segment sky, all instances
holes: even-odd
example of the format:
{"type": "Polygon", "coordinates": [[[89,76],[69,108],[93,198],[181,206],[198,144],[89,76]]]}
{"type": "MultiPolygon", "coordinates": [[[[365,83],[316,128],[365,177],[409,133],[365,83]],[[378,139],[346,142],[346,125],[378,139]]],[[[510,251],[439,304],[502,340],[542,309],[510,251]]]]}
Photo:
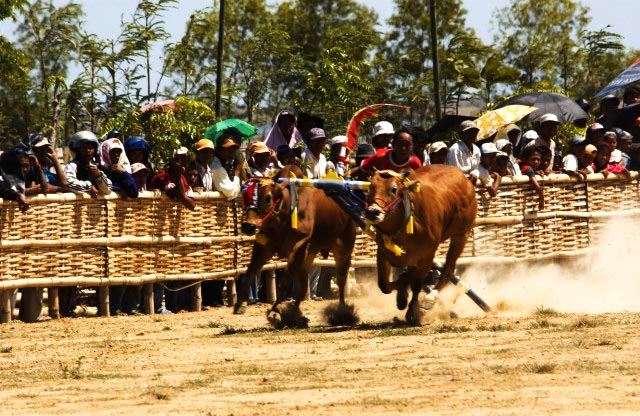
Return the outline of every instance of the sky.
{"type": "MultiPolygon", "coordinates": [[[[629,18],[629,14],[636,11],[629,4],[635,4],[635,0],[583,0],[582,3],[589,6],[592,20],[588,28],[592,30],[600,30],[611,24],[609,30],[624,36],[623,43],[630,48],[640,49],[640,32],[637,28],[636,19],[629,18]]],[[[129,20],[138,1],[130,0],[75,0],[82,5],[86,15],[85,19],[89,28],[88,32],[94,33],[103,38],[116,38],[120,30],[121,15],[129,20]]],[[[485,44],[491,44],[498,30],[491,24],[492,15],[496,9],[502,9],[510,4],[512,0],[463,0],[463,6],[467,11],[467,26],[474,28],[476,33],[485,44]]],[[[167,29],[172,35],[170,42],[177,42],[184,33],[186,23],[193,11],[213,6],[214,0],[180,0],[178,8],[170,12],[165,18],[167,29]]],[[[393,14],[393,2],[389,0],[356,0],[375,10],[379,14],[380,30],[385,30],[384,21],[393,14]]],[[[4,20],[0,27],[0,34],[10,39],[14,38],[13,31],[16,25],[8,20],[4,20]]],[[[162,55],[161,45],[155,51],[158,61],[162,55]]],[[[54,4],[61,5],[68,3],[68,0],[54,0],[54,4]]],[[[277,0],[270,0],[271,4],[277,3],[277,0]]]]}

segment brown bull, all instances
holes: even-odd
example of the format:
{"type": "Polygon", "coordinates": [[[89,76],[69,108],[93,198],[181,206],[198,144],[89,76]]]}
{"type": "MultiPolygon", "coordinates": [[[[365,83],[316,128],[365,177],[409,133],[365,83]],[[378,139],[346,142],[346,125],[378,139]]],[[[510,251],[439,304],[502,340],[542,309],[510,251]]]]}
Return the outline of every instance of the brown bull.
{"type": "MultiPolygon", "coordinates": [[[[307,293],[309,271],[317,254],[331,251],[335,260],[340,303],[344,306],[345,300],[344,291],[356,236],[356,226],[346,213],[329,197],[320,189],[306,187],[296,189],[297,208],[297,228],[292,228],[291,217],[291,196],[289,185],[285,183],[278,183],[266,178],[255,179],[259,185],[254,190],[253,200],[245,211],[242,227],[243,232],[250,235],[257,234],[247,272],[247,276],[238,289],[238,299],[233,313],[239,314],[244,313],[247,303],[249,284],[260,272],[265,263],[275,254],[287,259],[286,282],[295,281],[295,299],[293,315],[299,315],[300,321],[289,325],[305,326],[307,321],[302,315],[299,308],[307,293]]],[[[278,322],[282,319],[279,306],[284,300],[285,293],[279,290],[276,301],[269,314],[270,321],[278,326],[278,322]]],[[[247,205],[247,196],[245,192],[245,205],[247,205]]]]}
{"type": "Polygon", "coordinates": [[[399,174],[387,171],[376,172],[372,175],[366,217],[376,228],[378,284],[383,293],[387,294],[396,288],[398,309],[403,310],[407,305],[407,287],[411,288],[412,296],[406,315],[407,322],[419,323],[422,314],[418,299],[425,277],[432,268],[437,248],[441,242],[451,239],[444,270],[435,290],[441,290],[454,275],[456,263],[464,248],[477,215],[477,204],[473,185],[456,166],[432,165],[399,174]],[[390,266],[406,269],[395,282],[389,282],[390,266]],[[407,233],[412,224],[413,233],[407,233]]]}

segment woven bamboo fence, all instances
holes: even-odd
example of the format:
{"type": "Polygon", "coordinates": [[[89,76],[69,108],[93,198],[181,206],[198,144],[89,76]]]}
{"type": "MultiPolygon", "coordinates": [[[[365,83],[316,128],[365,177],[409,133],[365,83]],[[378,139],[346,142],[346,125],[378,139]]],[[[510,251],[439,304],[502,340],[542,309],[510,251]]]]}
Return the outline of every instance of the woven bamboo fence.
{"type": "MultiPolygon", "coordinates": [[[[30,210],[21,213],[14,202],[4,201],[0,206],[0,321],[6,321],[8,291],[28,287],[139,285],[172,280],[194,281],[209,279],[229,280],[229,296],[233,295],[235,277],[245,271],[250,259],[253,237],[243,236],[239,231],[242,213],[242,200],[228,201],[216,192],[196,194],[196,209],[191,211],[156,191],[141,193],[138,199],[122,199],[115,194],[94,199],[87,196],[68,194],[41,195],[30,199],[30,210]]],[[[636,215],[640,212],[639,201],[638,175],[634,172],[630,180],[597,174],[590,176],[587,181],[577,181],[565,175],[554,175],[541,181],[545,191],[546,209],[538,211],[537,195],[531,190],[527,177],[504,178],[497,197],[491,198],[479,189],[477,193],[479,212],[474,231],[460,260],[460,264],[483,263],[501,264],[526,260],[572,256],[589,247],[603,231],[603,220],[619,215],[636,215]]],[[[352,262],[354,267],[375,267],[376,244],[362,233],[357,239],[352,262]]],[[[283,268],[284,259],[273,259],[264,269],[283,268]]],[[[448,245],[445,241],[438,250],[438,258],[444,258],[448,245]]],[[[333,265],[330,259],[315,261],[319,265],[333,265]]],[[[100,301],[108,305],[108,297],[100,301]]]]}

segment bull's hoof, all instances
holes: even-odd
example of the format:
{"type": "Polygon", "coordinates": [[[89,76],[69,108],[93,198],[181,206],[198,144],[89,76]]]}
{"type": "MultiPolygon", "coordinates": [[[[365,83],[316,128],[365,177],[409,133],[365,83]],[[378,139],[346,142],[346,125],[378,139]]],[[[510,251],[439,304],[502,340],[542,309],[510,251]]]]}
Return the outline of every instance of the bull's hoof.
{"type": "Polygon", "coordinates": [[[429,293],[424,296],[420,302],[420,307],[423,309],[427,310],[431,310],[434,306],[438,299],[438,290],[433,289],[429,293]]]}
{"type": "Polygon", "coordinates": [[[247,302],[245,301],[241,301],[243,302],[237,302],[234,306],[234,314],[237,315],[245,314],[247,307],[247,302]]]}
{"type": "Polygon", "coordinates": [[[422,318],[424,314],[423,313],[420,309],[421,308],[409,308],[405,316],[406,320],[406,322],[410,325],[417,326],[421,325],[422,318]]]}
{"type": "Polygon", "coordinates": [[[323,311],[323,315],[328,324],[332,326],[354,326],[360,322],[360,318],[353,304],[339,303],[340,302],[329,304],[323,311]]]}
{"type": "Polygon", "coordinates": [[[273,308],[267,312],[267,318],[269,322],[275,329],[294,328],[308,328],[308,324],[309,320],[303,315],[298,306],[294,304],[281,304],[274,308],[273,308]]]}
{"type": "Polygon", "coordinates": [[[399,310],[403,310],[407,307],[408,301],[408,291],[406,287],[399,287],[397,291],[396,299],[397,307],[399,310]]]}

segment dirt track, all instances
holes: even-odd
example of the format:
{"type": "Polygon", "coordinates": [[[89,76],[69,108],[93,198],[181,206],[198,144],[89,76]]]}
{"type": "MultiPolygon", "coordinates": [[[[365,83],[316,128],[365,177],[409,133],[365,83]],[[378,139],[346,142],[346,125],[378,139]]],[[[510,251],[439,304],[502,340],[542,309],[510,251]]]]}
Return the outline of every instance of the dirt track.
{"type": "Polygon", "coordinates": [[[542,308],[518,317],[500,310],[506,306],[498,304],[494,315],[485,317],[479,310],[463,313],[466,317],[454,320],[432,318],[421,327],[405,327],[394,322],[393,298],[377,295],[375,299],[355,298],[363,323],[354,328],[332,328],[322,324],[321,311],[330,301],[305,303],[305,311],[310,320],[311,329],[274,331],[266,327],[265,306],[251,306],[246,316],[233,316],[229,308],[177,315],[70,319],[33,324],[13,323],[0,326],[0,398],[3,415],[61,414],[218,415],[388,415],[392,414],[483,415],[639,414],[640,400],[638,352],[640,348],[640,315],[629,313],[589,315],[561,314],[542,308]]]}

